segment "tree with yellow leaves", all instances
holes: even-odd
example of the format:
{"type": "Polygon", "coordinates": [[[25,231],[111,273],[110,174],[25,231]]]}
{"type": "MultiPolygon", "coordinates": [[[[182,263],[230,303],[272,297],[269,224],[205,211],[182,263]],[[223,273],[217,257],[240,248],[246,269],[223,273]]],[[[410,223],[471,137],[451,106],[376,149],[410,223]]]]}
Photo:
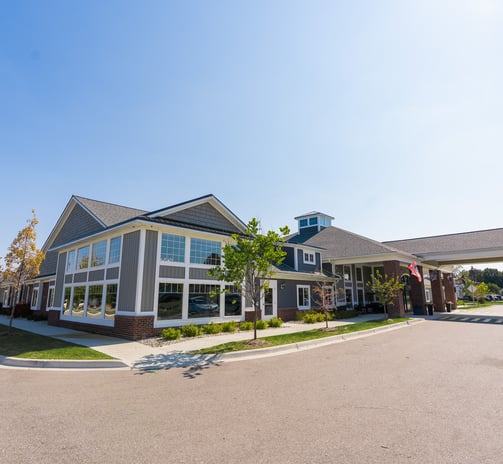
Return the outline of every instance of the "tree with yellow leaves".
{"type": "Polygon", "coordinates": [[[13,296],[12,300],[8,334],[10,334],[15,311],[16,304],[20,290],[26,282],[36,277],[39,273],[40,266],[45,256],[43,252],[36,247],[36,232],[35,228],[39,221],[36,217],[35,210],[32,210],[33,217],[27,221],[27,225],[20,231],[9,247],[4,260],[5,267],[2,273],[3,279],[13,290],[13,296]]]}

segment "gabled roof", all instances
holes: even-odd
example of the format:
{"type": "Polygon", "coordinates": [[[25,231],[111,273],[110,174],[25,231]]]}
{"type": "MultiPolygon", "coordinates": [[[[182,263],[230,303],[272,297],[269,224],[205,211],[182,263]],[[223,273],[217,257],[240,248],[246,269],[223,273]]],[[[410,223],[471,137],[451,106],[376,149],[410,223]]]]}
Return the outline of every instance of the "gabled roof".
{"type": "Polygon", "coordinates": [[[147,211],[137,209],[90,199],[78,196],[74,196],[75,200],[92,214],[105,228],[147,213],[147,211]]]}
{"type": "Polygon", "coordinates": [[[290,243],[298,243],[325,248],[327,259],[357,258],[357,257],[388,254],[393,253],[400,253],[400,251],[392,247],[354,233],[335,227],[331,226],[325,228],[318,232],[314,231],[313,233],[297,234],[293,235],[288,241],[290,243]]]}

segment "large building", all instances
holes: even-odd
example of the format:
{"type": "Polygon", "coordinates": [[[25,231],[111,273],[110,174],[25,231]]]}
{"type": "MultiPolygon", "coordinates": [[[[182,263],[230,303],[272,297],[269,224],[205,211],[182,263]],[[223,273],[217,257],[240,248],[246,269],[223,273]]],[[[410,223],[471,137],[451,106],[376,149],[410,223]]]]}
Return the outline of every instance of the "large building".
{"type": "MultiPolygon", "coordinates": [[[[151,212],[73,196],[70,200],[43,247],[46,256],[37,279],[24,288],[18,299],[29,303],[33,311],[47,312],[49,324],[137,339],[157,334],[165,327],[233,320],[240,321],[250,317],[252,308],[232,284],[215,280],[208,272],[211,267],[221,263],[223,246],[234,233],[245,233],[245,224],[212,194],[151,212]]],[[[265,319],[278,316],[286,320],[294,318],[296,313],[313,308],[313,286],[318,285],[328,278],[332,283],[333,307],[350,307],[364,310],[377,304],[369,290],[367,284],[376,270],[389,276],[399,276],[405,285],[404,291],[391,307],[391,315],[403,315],[407,311],[425,315],[428,305],[434,305],[437,311],[444,311],[447,304],[456,305],[452,275],[439,265],[427,263],[400,243],[381,243],[332,226],[333,217],[319,212],[311,212],[297,217],[299,231],[289,236],[284,248],[287,254],[282,264],[276,268],[262,299],[261,317],[265,319]],[[419,280],[410,274],[408,267],[415,260],[424,279],[419,280]]],[[[12,304],[11,295],[7,286],[0,295],[4,305],[12,304]]]]}

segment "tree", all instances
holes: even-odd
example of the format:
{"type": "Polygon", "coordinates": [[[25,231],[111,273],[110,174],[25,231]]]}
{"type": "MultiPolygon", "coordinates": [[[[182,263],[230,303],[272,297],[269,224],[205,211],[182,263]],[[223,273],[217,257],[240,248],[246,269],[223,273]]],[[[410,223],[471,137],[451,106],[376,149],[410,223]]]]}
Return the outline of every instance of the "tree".
{"type": "Polygon", "coordinates": [[[232,283],[244,294],[246,300],[252,303],[254,310],[254,340],[258,339],[256,326],[262,292],[268,289],[268,280],[274,273],[274,265],[280,265],[287,254],[282,248],[286,236],[290,232],[286,226],[279,229],[280,233],[269,231],[265,234],[261,233],[260,223],[256,218],[252,218],[248,223],[244,234],[232,234],[232,243],[226,243],[223,248],[223,263],[211,269],[208,273],[221,281],[232,283]]]}
{"type": "Polygon", "coordinates": [[[483,302],[484,301],[484,297],[489,293],[489,288],[487,284],[483,282],[476,287],[475,295],[476,297],[479,302],[483,302]]]}
{"type": "Polygon", "coordinates": [[[9,247],[8,252],[4,258],[5,268],[3,271],[3,280],[13,289],[13,295],[11,305],[8,334],[10,334],[17,300],[19,292],[25,283],[38,275],[40,266],[45,256],[43,252],[36,247],[36,233],[35,228],[38,223],[34,209],[32,210],[33,217],[27,221],[27,225],[19,232],[9,247]]]}
{"type": "Polygon", "coordinates": [[[378,301],[383,304],[384,308],[385,318],[388,319],[388,305],[394,305],[393,301],[400,293],[404,288],[404,284],[400,282],[400,278],[396,276],[389,277],[385,274],[381,275],[377,269],[375,273],[371,275],[371,281],[367,283],[367,287],[371,293],[374,293],[377,297],[378,301]]]}
{"type": "Polygon", "coordinates": [[[334,286],[334,281],[327,277],[313,285],[312,290],[312,297],[314,302],[324,314],[325,317],[326,327],[328,330],[328,325],[329,315],[333,307],[334,303],[334,294],[333,290],[334,286]]]}

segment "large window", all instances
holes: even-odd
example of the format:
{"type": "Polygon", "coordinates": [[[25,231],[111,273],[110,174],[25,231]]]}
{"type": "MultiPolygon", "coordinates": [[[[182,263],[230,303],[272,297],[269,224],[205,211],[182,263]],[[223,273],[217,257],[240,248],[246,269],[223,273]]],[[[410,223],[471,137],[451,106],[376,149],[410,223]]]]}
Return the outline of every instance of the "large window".
{"type": "Polygon", "coordinates": [[[37,306],[38,300],[38,296],[39,290],[40,289],[36,288],[33,290],[31,304],[31,308],[36,308],[37,306]]]}
{"type": "Polygon", "coordinates": [[[109,259],[109,264],[117,263],[120,261],[121,249],[121,237],[115,237],[110,240],[109,259]]]}
{"type": "Polygon", "coordinates": [[[73,298],[71,308],[71,315],[80,317],[84,315],[85,296],[86,290],[86,286],[77,286],[79,287],[74,287],[73,292],[73,298]]]}
{"type": "Polygon", "coordinates": [[[185,237],[171,234],[163,233],[161,241],[161,260],[173,262],[178,262],[183,263],[185,260],[185,237]]]}
{"type": "Polygon", "coordinates": [[[67,265],[67,269],[66,267],[67,272],[71,272],[75,270],[75,250],[72,250],[68,252],[67,265]]]}
{"type": "Polygon", "coordinates": [[[219,316],[220,309],[219,306],[219,296],[218,291],[219,287],[217,285],[199,284],[189,284],[189,299],[188,318],[215,317],[219,316]]]}
{"type": "Polygon", "coordinates": [[[48,299],[47,308],[52,308],[54,305],[55,287],[49,287],[48,299]]]}
{"type": "Polygon", "coordinates": [[[159,283],[158,312],[157,316],[158,320],[182,319],[183,289],[183,284],[179,283],[159,283]]]}
{"type": "Polygon", "coordinates": [[[299,309],[310,309],[311,305],[310,296],[310,287],[305,285],[298,285],[297,288],[297,304],[299,309]]]}
{"type": "Polygon", "coordinates": [[[200,239],[192,238],[191,241],[190,258],[190,262],[196,264],[216,265],[220,265],[221,261],[221,242],[200,239]]]}
{"type": "Polygon", "coordinates": [[[234,286],[226,286],[225,299],[225,316],[241,316],[242,312],[241,304],[242,298],[241,292],[234,286]]]}
{"type": "Polygon", "coordinates": [[[77,269],[84,269],[88,267],[89,263],[89,257],[90,247],[88,246],[84,246],[86,247],[79,248],[77,252],[77,269]]]}
{"type": "Polygon", "coordinates": [[[71,287],[65,287],[64,292],[63,310],[63,314],[68,314],[70,313],[71,297],[71,287]]]}
{"type": "Polygon", "coordinates": [[[104,241],[98,242],[92,245],[92,253],[91,266],[101,266],[105,264],[106,256],[106,252],[107,244],[106,240],[104,241]]]}
{"type": "Polygon", "coordinates": [[[86,312],[87,317],[97,318],[101,318],[102,314],[103,300],[103,285],[91,285],[88,289],[88,293],[87,314],[86,312]]]}
{"type": "Polygon", "coordinates": [[[107,284],[106,289],[106,294],[105,315],[105,319],[114,319],[116,311],[117,291],[117,287],[118,288],[117,284],[107,284]]]}

